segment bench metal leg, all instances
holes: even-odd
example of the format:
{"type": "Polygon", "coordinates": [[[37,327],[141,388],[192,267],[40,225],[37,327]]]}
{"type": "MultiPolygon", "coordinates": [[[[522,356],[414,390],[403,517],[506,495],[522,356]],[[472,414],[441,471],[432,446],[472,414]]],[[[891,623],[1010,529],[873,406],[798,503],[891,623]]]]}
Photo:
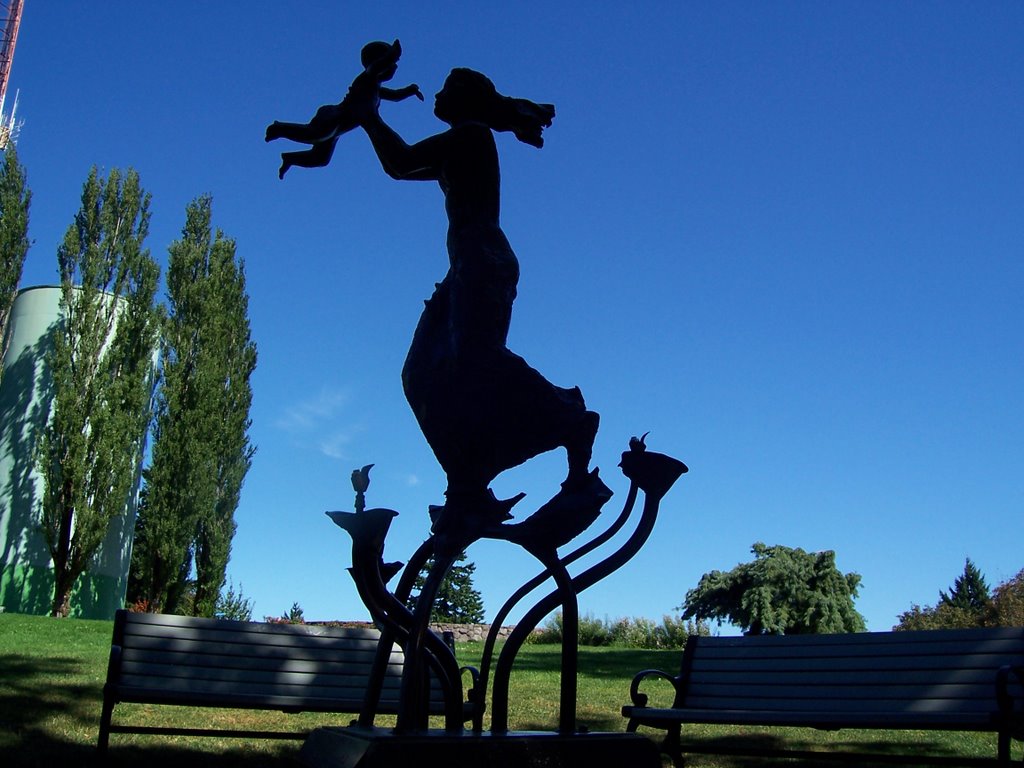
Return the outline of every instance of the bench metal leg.
{"type": "Polygon", "coordinates": [[[108,748],[110,727],[114,702],[105,698],[103,703],[98,740],[97,745],[97,749],[100,754],[105,754],[108,748]]]}
{"type": "Polygon", "coordinates": [[[681,724],[676,723],[668,728],[666,734],[662,747],[662,751],[669,756],[676,768],[681,768],[684,764],[681,748],[681,724]]]}
{"type": "MultiPolygon", "coordinates": [[[[1002,766],[1009,766],[1012,760],[1011,749],[1012,741],[1010,732],[1007,730],[1001,730],[998,734],[998,763],[1002,766]]],[[[1024,758],[1021,762],[1024,763],[1024,758]]]]}

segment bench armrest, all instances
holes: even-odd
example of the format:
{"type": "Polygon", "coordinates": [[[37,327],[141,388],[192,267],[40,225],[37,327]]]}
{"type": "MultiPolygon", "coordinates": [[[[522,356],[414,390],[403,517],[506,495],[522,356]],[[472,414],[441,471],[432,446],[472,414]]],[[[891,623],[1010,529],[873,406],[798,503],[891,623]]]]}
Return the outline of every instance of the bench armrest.
{"type": "Polygon", "coordinates": [[[647,707],[648,695],[639,691],[642,682],[650,678],[667,680],[672,684],[676,692],[677,698],[679,691],[679,679],[668,674],[661,670],[655,669],[647,669],[636,674],[632,681],[630,688],[630,698],[634,707],[647,707]]]}
{"type": "MultiPolygon", "coordinates": [[[[1011,678],[1016,677],[1017,681],[1020,686],[1024,687],[1024,666],[1017,666],[1005,665],[999,668],[996,681],[997,689],[997,700],[1000,711],[1004,713],[1012,712],[1014,708],[1014,697],[1010,690],[1011,678]]],[[[1022,705],[1022,709],[1024,709],[1024,699],[1021,699],[1022,705]]]]}
{"type": "Polygon", "coordinates": [[[471,683],[466,690],[466,700],[463,704],[463,719],[472,723],[474,730],[482,731],[482,720],[485,708],[484,704],[485,692],[481,688],[479,670],[473,666],[468,665],[460,667],[460,674],[469,674],[471,683]]]}
{"type": "Polygon", "coordinates": [[[460,675],[461,674],[469,673],[471,679],[472,687],[475,687],[479,681],[480,673],[476,667],[468,665],[466,665],[459,668],[460,675]]]}

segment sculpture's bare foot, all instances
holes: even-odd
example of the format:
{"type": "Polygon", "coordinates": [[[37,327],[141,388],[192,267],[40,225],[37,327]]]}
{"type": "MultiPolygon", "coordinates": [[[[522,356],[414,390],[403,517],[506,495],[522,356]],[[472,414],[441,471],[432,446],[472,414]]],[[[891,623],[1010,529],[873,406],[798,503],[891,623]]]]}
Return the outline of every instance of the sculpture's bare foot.
{"type": "Polygon", "coordinates": [[[587,411],[576,432],[566,445],[568,464],[568,475],[563,487],[570,486],[586,486],[589,482],[589,466],[600,420],[597,412],[587,411]]]}
{"type": "Polygon", "coordinates": [[[280,138],[278,121],[275,121],[266,127],[265,138],[265,142],[269,142],[280,138]]]}
{"type": "Polygon", "coordinates": [[[291,166],[288,162],[283,162],[279,170],[279,180],[283,180],[284,176],[291,166]]]}

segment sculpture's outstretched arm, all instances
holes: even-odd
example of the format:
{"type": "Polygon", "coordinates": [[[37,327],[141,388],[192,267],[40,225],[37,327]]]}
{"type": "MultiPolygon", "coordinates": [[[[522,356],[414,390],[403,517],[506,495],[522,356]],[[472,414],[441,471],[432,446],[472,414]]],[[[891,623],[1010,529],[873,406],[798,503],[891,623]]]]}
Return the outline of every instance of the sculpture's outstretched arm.
{"type": "Polygon", "coordinates": [[[447,132],[430,137],[412,145],[407,144],[395,131],[382,120],[378,114],[373,114],[363,122],[363,126],[386,173],[393,178],[401,180],[437,180],[450,143],[449,133],[447,132]]]}
{"type": "Polygon", "coordinates": [[[381,86],[379,90],[380,99],[388,101],[398,101],[406,99],[412,96],[416,96],[421,101],[425,100],[417,84],[411,84],[402,88],[394,89],[381,86]]]}

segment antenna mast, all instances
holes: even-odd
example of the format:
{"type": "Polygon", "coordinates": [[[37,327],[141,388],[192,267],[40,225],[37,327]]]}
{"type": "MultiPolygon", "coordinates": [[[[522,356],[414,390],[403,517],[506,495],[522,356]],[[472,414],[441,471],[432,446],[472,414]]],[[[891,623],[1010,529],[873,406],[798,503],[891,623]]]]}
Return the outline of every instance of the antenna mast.
{"type": "Polygon", "coordinates": [[[23,8],[24,0],[0,0],[0,150],[5,149],[8,143],[15,140],[20,126],[14,119],[17,106],[17,94],[9,117],[4,112],[4,106],[23,8]]]}

